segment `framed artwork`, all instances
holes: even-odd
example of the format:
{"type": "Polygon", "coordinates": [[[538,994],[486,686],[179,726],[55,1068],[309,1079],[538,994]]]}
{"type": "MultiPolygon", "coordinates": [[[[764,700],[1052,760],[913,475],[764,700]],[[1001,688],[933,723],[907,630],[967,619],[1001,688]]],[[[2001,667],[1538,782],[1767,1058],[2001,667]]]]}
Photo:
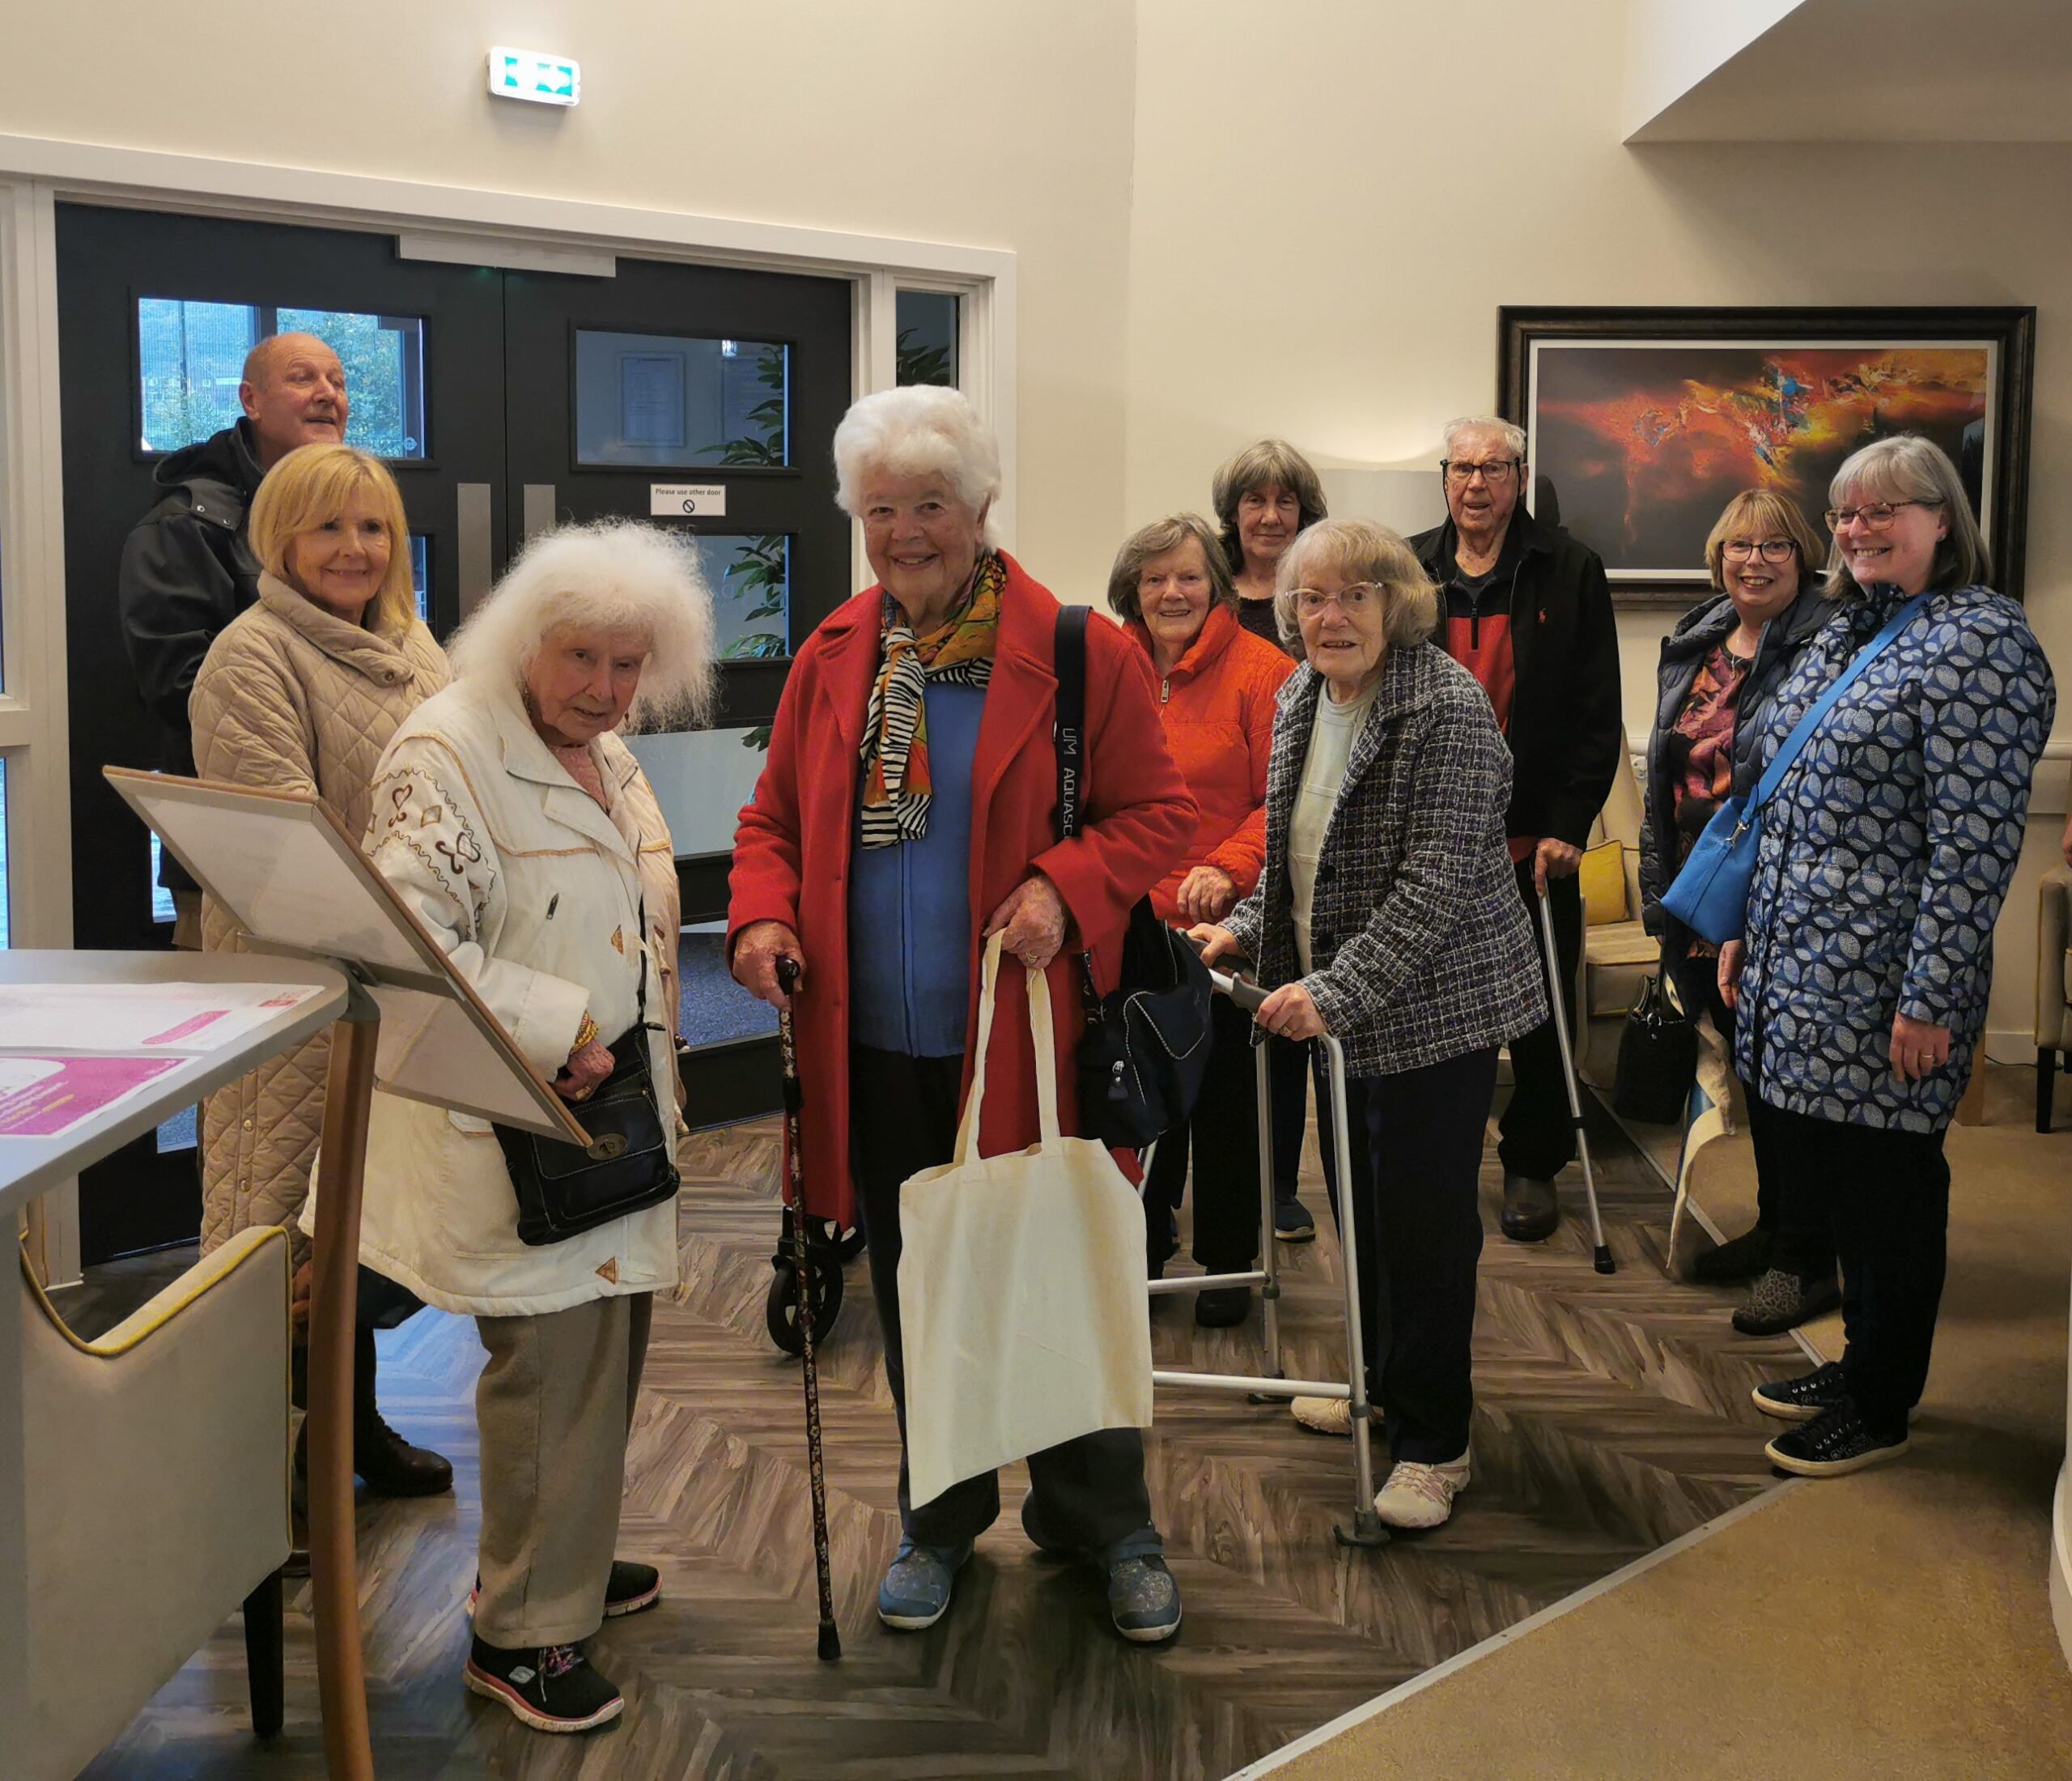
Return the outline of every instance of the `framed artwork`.
{"type": "Polygon", "coordinates": [[[2035,310],[2027,308],[1505,308],[1500,311],[1500,412],[1526,430],[1531,506],[1601,554],[1618,604],[1685,607],[1708,594],[1704,542],[1728,499],[1743,489],[1768,487],[1795,499],[1822,537],[1830,478],[1851,452],[1880,436],[1917,431],[1942,446],[1959,468],[1992,553],[1994,586],[2021,597],[2035,310]]]}

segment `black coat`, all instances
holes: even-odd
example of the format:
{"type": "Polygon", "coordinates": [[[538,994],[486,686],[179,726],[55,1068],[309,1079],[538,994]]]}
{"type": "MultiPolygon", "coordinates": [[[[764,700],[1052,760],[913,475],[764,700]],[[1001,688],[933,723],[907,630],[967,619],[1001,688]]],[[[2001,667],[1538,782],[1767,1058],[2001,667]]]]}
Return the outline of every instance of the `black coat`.
{"type": "Polygon", "coordinates": [[[194,771],[187,702],[200,666],[215,637],[257,599],[260,566],[249,549],[245,533],[247,512],[263,474],[253,453],[248,421],[242,421],[165,458],[154,475],[163,494],[133,529],[124,546],[118,581],[118,601],[125,642],[141,695],[159,729],[159,765],[167,771],[190,775],[194,771]]]}
{"type": "MultiPolygon", "coordinates": [[[[1666,840],[1675,828],[1673,786],[1663,746],[1705,658],[1732,632],[1739,623],[1730,597],[1722,591],[1684,614],[1662,645],[1658,675],[1658,706],[1646,747],[1639,869],[1644,926],[1663,942],[1665,956],[1683,957],[1688,951],[1690,933],[1661,907],[1661,899],[1673,877],[1666,840]]],[[[1755,751],[1761,725],[1758,720],[1791,669],[1804,645],[1837,609],[1810,586],[1780,615],[1764,627],[1756,657],[1736,695],[1734,791],[1743,795],[1751,788],[1756,773],[1755,751]]]]}
{"type": "MultiPolygon", "coordinates": [[[[1621,737],[1620,681],[1616,631],[1606,574],[1600,557],[1562,529],[1539,525],[1522,505],[1509,521],[1518,534],[1518,553],[1509,592],[1515,685],[1507,736],[1514,773],[1505,827],[1508,837],[1552,837],[1582,848],[1615,780],[1621,737]]],[[[1408,541],[1429,576],[1442,589],[1453,572],[1454,527],[1451,520],[1408,541]]]]}

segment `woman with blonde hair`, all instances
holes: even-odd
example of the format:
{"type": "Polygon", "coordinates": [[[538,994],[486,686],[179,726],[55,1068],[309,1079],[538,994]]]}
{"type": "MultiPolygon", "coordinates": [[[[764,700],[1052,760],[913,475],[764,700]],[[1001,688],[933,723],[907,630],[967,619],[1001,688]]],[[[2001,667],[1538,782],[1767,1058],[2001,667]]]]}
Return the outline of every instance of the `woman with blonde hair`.
{"type": "MultiPolygon", "coordinates": [[[[310,444],[287,454],[265,477],[250,511],[249,544],[262,567],[257,601],[218,635],[199,669],[189,703],[198,776],[240,786],[313,793],[325,799],[355,835],[366,828],[374,766],[399,723],[450,679],[446,657],[417,614],[403,505],[393,479],[379,460],[343,444],[310,444]]],[[[205,1252],[253,1222],[287,1225],[300,1260],[308,1250],[294,1225],[304,1199],[321,1125],[329,1039],[322,1033],[208,1098],[203,1116],[204,1209],[201,1243],[205,1252]]],[[[400,1495],[435,1494],[451,1488],[452,1468],[442,1456],[410,1444],[384,1423],[376,1405],[374,1327],[391,1324],[417,1307],[379,1282],[363,1294],[355,1369],[354,1467],[373,1492],[400,1495]]],[[[241,950],[242,934],[224,910],[204,899],[203,950],[241,950]]]]}
{"type": "MultiPolygon", "coordinates": [[[[1352,1150],[1349,1182],[1326,1170],[1340,1214],[1356,1221],[1369,1401],[1381,1405],[1392,1468],[1374,1505],[1383,1522],[1402,1528],[1437,1526],[1468,1481],[1471,1335],[1482,1232],[1478,1182],[1499,1047],[1544,1020],[1548,1005],[1504,835],[1511,757],[1479,682],[1429,640],[1437,618],[1437,592],[1401,537],[1367,521],[1324,521],[1303,533],[1280,559],[1276,605],[1284,634],[1300,636],[1308,660],[1281,688],[1267,784],[1265,868],[1254,891],[1223,920],[1192,929],[1210,960],[1235,950],[1252,958],[1269,995],[1255,1019],[1268,1033],[1301,1043],[1329,1033],[1344,1046],[1352,1150]]],[[[1295,1400],[1297,1419],[1323,1427],[1328,1400],[1295,1400]]]]}

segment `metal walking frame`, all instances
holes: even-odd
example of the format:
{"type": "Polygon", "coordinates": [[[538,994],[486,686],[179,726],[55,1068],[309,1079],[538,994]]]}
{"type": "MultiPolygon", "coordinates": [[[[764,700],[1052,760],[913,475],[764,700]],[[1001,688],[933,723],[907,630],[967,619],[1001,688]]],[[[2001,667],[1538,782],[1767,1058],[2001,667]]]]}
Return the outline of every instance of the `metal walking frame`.
{"type": "MultiPolygon", "coordinates": [[[[1326,1034],[1317,1040],[1326,1059],[1333,1150],[1339,1185],[1339,1226],[1344,1284],[1348,1384],[1287,1379],[1280,1367],[1278,1324],[1279,1281],[1275,1220],[1270,1078],[1266,1046],[1253,1045],[1259,1103],[1261,1267],[1245,1272],[1179,1276],[1149,1281],[1149,1291],[1155,1295],[1256,1285],[1262,1290],[1263,1349],[1269,1372],[1261,1375],[1208,1374],[1184,1370],[1153,1370],[1153,1386],[1242,1394],[1255,1403],[1310,1396],[1348,1400],[1357,1496],[1351,1524],[1334,1524],[1340,1545],[1374,1548],[1387,1544],[1391,1537],[1377,1515],[1359,1290],[1358,1247],[1352,1214],[1352,1150],[1343,1047],[1338,1039],[1326,1034]]],[[[1208,974],[1216,993],[1226,995],[1243,1011],[1255,1014],[1267,996],[1255,984],[1211,967],[1208,974]]]]}

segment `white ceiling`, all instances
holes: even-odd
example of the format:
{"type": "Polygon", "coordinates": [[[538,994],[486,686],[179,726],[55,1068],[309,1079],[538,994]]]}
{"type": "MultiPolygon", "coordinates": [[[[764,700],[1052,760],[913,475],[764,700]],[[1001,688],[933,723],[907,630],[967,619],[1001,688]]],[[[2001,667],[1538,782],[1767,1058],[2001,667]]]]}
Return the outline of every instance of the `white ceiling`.
{"type": "Polygon", "coordinates": [[[2072,0],[1805,0],[1631,131],[1628,142],[1811,140],[2072,142],[2072,0]]]}

